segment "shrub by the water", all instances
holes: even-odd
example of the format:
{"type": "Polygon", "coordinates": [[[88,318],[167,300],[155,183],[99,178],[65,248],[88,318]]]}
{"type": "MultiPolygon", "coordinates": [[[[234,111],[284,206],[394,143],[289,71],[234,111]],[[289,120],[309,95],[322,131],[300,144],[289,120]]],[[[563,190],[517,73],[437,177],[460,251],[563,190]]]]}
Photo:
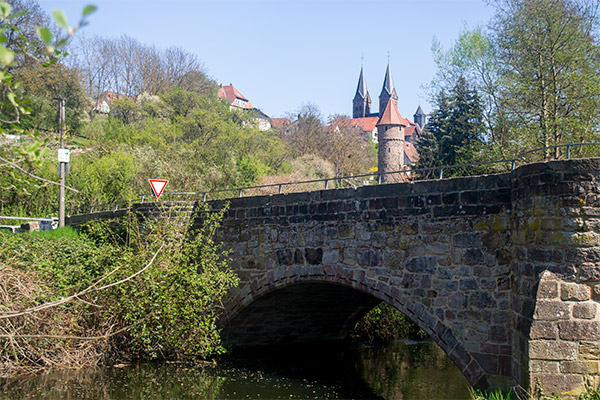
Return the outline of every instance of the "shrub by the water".
{"type": "Polygon", "coordinates": [[[0,234],[0,376],[7,376],[19,372],[49,367],[77,367],[112,363],[123,360],[204,358],[221,351],[216,321],[221,304],[221,299],[228,289],[237,284],[237,277],[228,267],[228,258],[213,239],[222,215],[205,212],[202,218],[204,223],[196,232],[190,232],[184,221],[190,218],[138,222],[134,215],[129,221],[94,223],[83,233],[75,234],[65,231],[61,234],[0,234]]]}

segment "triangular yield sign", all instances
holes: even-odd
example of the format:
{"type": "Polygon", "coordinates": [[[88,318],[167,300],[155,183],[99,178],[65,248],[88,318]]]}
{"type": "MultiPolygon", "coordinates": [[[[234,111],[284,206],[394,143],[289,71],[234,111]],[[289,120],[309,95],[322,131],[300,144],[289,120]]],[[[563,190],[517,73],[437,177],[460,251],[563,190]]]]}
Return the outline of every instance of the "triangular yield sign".
{"type": "Polygon", "coordinates": [[[150,184],[155,195],[157,199],[158,200],[163,192],[168,182],[168,180],[149,179],[150,184]]]}

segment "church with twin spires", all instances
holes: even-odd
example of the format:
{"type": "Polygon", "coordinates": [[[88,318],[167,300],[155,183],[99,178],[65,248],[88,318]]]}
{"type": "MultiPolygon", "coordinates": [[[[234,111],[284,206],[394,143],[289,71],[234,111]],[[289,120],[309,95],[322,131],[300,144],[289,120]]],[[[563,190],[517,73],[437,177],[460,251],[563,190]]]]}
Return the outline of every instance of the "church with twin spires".
{"type": "MultiPolygon", "coordinates": [[[[414,115],[414,122],[402,117],[398,110],[397,104],[398,96],[393,82],[389,61],[388,63],[382,88],[379,98],[379,112],[371,113],[371,106],[372,102],[368,91],[364,75],[364,69],[361,67],[356,93],[353,100],[353,118],[348,121],[352,126],[360,127],[363,131],[371,135],[372,140],[378,143],[378,171],[385,173],[387,172],[403,170],[418,162],[418,153],[415,147],[419,136],[426,123],[426,116],[420,106],[414,115]]],[[[401,178],[390,175],[383,175],[381,179],[385,182],[397,181],[401,178]]]]}

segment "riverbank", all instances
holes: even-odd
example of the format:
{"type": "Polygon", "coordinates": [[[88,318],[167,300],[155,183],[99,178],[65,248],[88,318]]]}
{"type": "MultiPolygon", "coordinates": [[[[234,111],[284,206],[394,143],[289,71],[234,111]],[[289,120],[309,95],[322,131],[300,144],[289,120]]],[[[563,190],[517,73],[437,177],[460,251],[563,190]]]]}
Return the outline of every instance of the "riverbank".
{"type": "Polygon", "coordinates": [[[184,221],[177,219],[139,223],[135,217],[126,221],[96,223],[87,227],[85,234],[66,229],[50,234],[0,234],[0,375],[5,377],[47,368],[77,368],[112,364],[123,361],[144,360],[178,360],[208,357],[223,352],[215,324],[221,299],[228,289],[237,284],[237,276],[228,268],[228,258],[215,245],[212,235],[223,215],[205,213],[204,224],[190,241],[184,221]]]}

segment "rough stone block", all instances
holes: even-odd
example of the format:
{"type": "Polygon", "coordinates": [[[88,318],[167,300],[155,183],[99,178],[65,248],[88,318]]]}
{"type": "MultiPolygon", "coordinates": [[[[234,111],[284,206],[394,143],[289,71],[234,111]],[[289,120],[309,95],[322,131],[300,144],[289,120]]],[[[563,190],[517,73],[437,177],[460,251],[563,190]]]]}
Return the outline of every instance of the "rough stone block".
{"type": "Polygon", "coordinates": [[[600,365],[598,361],[564,361],[560,363],[560,372],[563,373],[589,374],[596,374],[600,372],[599,365],[600,365]]]}
{"type": "Polygon", "coordinates": [[[460,290],[474,290],[479,289],[479,286],[476,278],[466,278],[460,280],[460,290]]]}
{"type": "Polygon", "coordinates": [[[459,247],[481,247],[481,237],[479,233],[467,232],[469,233],[458,233],[453,236],[453,245],[459,247]]]}
{"type": "Polygon", "coordinates": [[[436,267],[436,258],[429,256],[424,256],[422,257],[414,257],[409,259],[406,263],[406,268],[408,271],[422,273],[428,273],[430,274],[434,272],[436,267]]]}
{"type": "Polygon", "coordinates": [[[357,261],[360,266],[377,266],[382,265],[382,256],[381,251],[372,249],[361,249],[357,251],[356,256],[357,261]]]}
{"type": "Polygon", "coordinates": [[[566,300],[585,301],[591,299],[591,289],[589,286],[582,284],[563,282],[561,285],[561,299],[566,300]]]}
{"type": "Polygon", "coordinates": [[[469,303],[470,305],[480,309],[491,308],[495,308],[497,304],[495,299],[492,294],[488,291],[477,291],[470,295],[469,303]]]}
{"type": "Polygon", "coordinates": [[[333,264],[339,262],[340,258],[340,251],[338,250],[327,250],[323,252],[323,264],[333,264]]]}
{"type": "Polygon", "coordinates": [[[480,248],[468,248],[470,249],[466,249],[463,255],[463,262],[467,265],[473,265],[484,264],[485,262],[485,256],[483,252],[480,248]]]}
{"type": "Polygon", "coordinates": [[[595,300],[600,300],[600,284],[595,284],[592,290],[592,298],[595,300]]]}
{"type": "Polygon", "coordinates": [[[580,359],[589,360],[600,360],[600,342],[594,342],[582,341],[579,346],[579,355],[580,359]]]}
{"type": "Polygon", "coordinates": [[[581,268],[580,281],[583,282],[596,282],[600,281],[600,266],[595,263],[584,263],[581,268]]]}
{"type": "Polygon", "coordinates": [[[577,320],[575,321],[563,321],[559,323],[559,335],[561,339],[570,340],[600,340],[600,322],[596,321],[591,321],[577,320]]]}
{"type": "Polygon", "coordinates": [[[535,310],[534,315],[534,319],[541,320],[563,320],[569,318],[569,309],[568,304],[558,301],[538,301],[535,310]]]}
{"type": "Polygon", "coordinates": [[[535,340],[530,342],[529,347],[529,358],[533,360],[535,359],[544,360],[555,360],[559,361],[564,360],[576,360],[577,356],[578,344],[573,342],[568,342],[553,340],[535,340]]]}
{"type": "Polygon", "coordinates": [[[323,252],[322,248],[305,248],[305,256],[307,263],[314,265],[321,264],[323,256],[323,252]]]}
{"type": "Polygon", "coordinates": [[[494,375],[498,373],[498,356],[489,354],[473,353],[474,358],[475,358],[486,373],[494,375]]]}
{"type": "Polygon", "coordinates": [[[558,339],[558,324],[555,322],[549,322],[533,321],[530,332],[530,339],[558,339]]]}
{"type": "Polygon", "coordinates": [[[545,394],[549,395],[558,394],[563,394],[567,392],[570,394],[576,395],[580,394],[583,390],[584,383],[582,375],[566,374],[556,374],[534,373],[531,376],[532,384],[537,381],[543,389],[545,394]]]}
{"type": "Polygon", "coordinates": [[[530,368],[531,372],[536,373],[560,373],[559,366],[559,362],[557,361],[532,360],[530,363],[530,368]]]}
{"type": "Polygon", "coordinates": [[[538,299],[553,299],[558,297],[558,282],[555,280],[541,280],[538,287],[538,293],[537,295],[538,299]]]}
{"type": "Polygon", "coordinates": [[[594,319],[596,315],[596,310],[597,306],[596,303],[590,302],[583,303],[579,303],[573,305],[572,313],[574,318],[583,319],[594,319]]]}

